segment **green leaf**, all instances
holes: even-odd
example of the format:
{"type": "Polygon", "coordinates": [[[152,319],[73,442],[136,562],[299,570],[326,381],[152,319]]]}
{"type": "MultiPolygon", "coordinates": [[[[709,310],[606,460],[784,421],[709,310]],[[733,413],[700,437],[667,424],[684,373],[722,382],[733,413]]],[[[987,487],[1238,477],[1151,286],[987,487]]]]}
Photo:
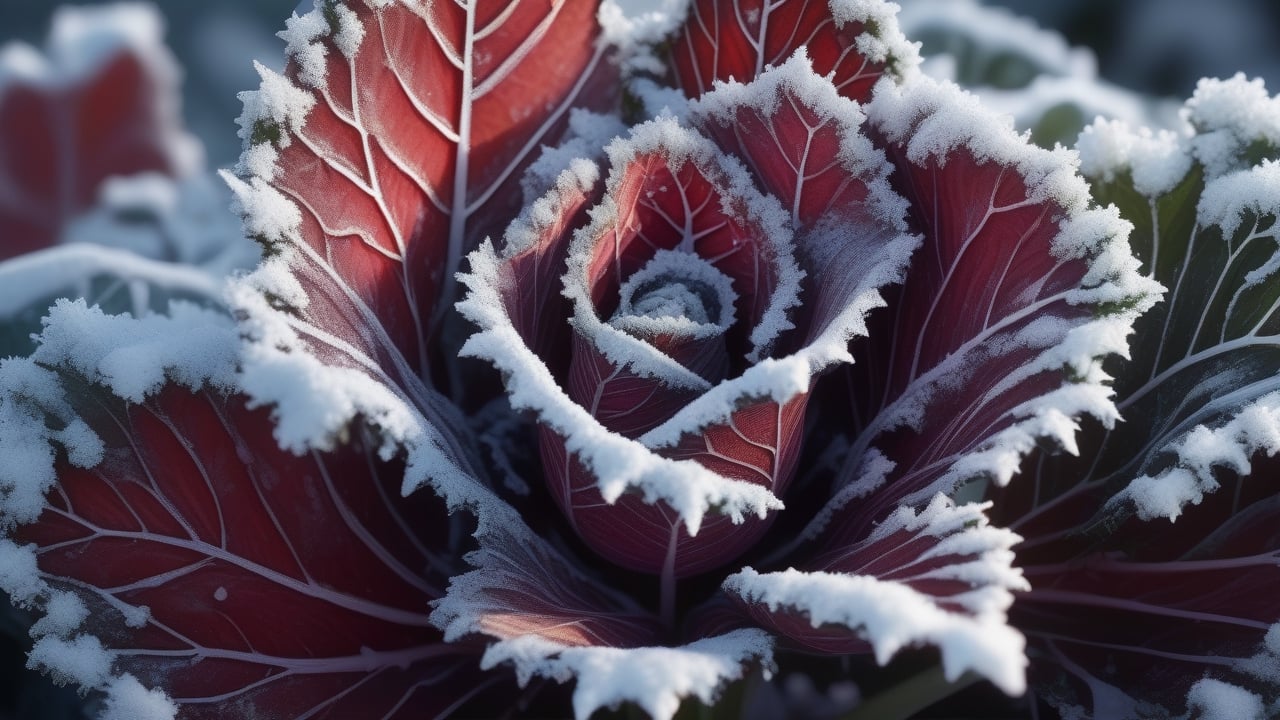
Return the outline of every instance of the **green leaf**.
{"type": "Polygon", "coordinates": [[[1027,636],[1034,694],[1061,712],[1103,716],[1172,716],[1201,707],[1209,683],[1227,682],[1256,698],[1280,695],[1278,679],[1255,670],[1275,660],[1280,612],[1270,593],[1280,580],[1280,496],[1275,480],[1280,459],[1280,163],[1259,157],[1256,149],[1280,138],[1280,103],[1240,76],[1228,81],[1204,81],[1185,111],[1195,134],[1187,137],[1130,130],[1124,123],[1096,120],[1079,141],[1084,174],[1091,179],[1094,200],[1115,206],[1134,227],[1129,239],[1143,273],[1167,287],[1164,299],[1135,323],[1129,361],[1108,361],[1121,422],[1110,428],[1086,421],[1075,456],[1038,454],[1026,467],[1028,476],[1004,491],[991,490],[993,522],[1006,525],[1025,539],[1014,551],[1032,589],[1018,597],[1009,618],[1027,636]]]}

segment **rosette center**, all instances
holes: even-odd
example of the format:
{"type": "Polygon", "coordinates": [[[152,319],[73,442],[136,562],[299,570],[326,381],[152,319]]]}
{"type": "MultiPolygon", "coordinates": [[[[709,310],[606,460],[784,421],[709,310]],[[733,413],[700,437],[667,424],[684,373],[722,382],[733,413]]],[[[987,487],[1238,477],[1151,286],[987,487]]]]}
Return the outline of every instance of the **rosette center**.
{"type": "Polygon", "coordinates": [[[618,308],[610,322],[614,327],[645,339],[660,335],[702,338],[723,334],[733,323],[736,297],[731,279],[704,259],[694,254],[672,250],[660,250],[620,287],[618,308]]]}

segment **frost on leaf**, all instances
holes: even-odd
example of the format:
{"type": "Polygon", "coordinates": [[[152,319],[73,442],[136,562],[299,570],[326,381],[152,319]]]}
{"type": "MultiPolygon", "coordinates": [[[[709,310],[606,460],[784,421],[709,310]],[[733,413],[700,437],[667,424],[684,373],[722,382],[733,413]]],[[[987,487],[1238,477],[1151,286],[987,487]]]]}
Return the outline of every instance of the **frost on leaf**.
{"type": "Polygon", "coordinates": [[[1104,709],[1154,702],[1174,713],[1204,705],[1214,682],[1276,698],[1280,678],[1241,670],[1280,617],[1274,603],[1261,600],[1280,580],[1277,565],[1275,474],[1280,441],[1280,343],[1279,245],[1275,228],[1280,212],[1274,160],[1257,158],[1259,149],[1276,146],[1275,103],[1260,85],[1239,79],[1202,82],[1186,112],[1197,132],[1189,138],[1157,138],[1115,123],[1094,123],[1081,146],[1099,201],[1113,202],[1134,226],[1132,245],[1146,275],[1168,287],[1164,301],[1136,322],[1131,361],[1114,366],[1116,405],[1125,422],[1109,427],[1087,425],[1078,445],[1080,458],[1040,457],[1027,480],[997,495],[997,517],[1027,539],[1017,552],[1034,589],[1015,604],[1016,619],[1045,661],[1037,690],[1051,705],[1104,709]],[[1104,626],[1125,630],[1103,637],[1091,629],[1104,626]]]}
{"type": "Polygon", "coordinates": [[[34,361],[13,359],[0,366],[0,422],[5,440],[26,440],[0,456],[0,520],[12,530],[0,544],[0,583],[17,604],[41,611],[32,662],[58,677],[107,694],[106,706],[118,717],[142,717],[175,705],[183,718],[344,716],[417,717],[446,713],[510,680],[502,673],[479,676],[476,644],[446,643],[430,619],[430,603],[442,596],[462,557],[460,521],[429,495],[401,498],[403,461],[378,457],[373,439],[362,433],[336,452],[291,454],[276,445],[267,411],[250,409],[243,396],[217,389],[230,383],[237,337],[220,315],[176,309],[174,319],[131,320],[69,305],[49,321],[34,361]],[[232,352],[194,346],[158,323],[179,322],[232,352]]]}
{"type": "Polygon", "coordinates": [[[599,553],[627,567],[684,577],[724,562],[758,539],[769,523],[747,517],[775,509],[794,472],[808,393],[818,375],[848,359],[847,342],[865,331],[865,313],[882,303],[877,289],[896,280],[918,240],[906,233],[903,204],[887,186],[888,167],[860,131],[861,113],[813,72],[803,54],[748,85],[724,85],[697,102],[689,117],[709,138],[666,116],[634,128],[631,137],[609,145],[610,175],[588,221],[572,218],[588,206],[595,177],[584,168],[569,171],[527,217],[511,228],[502,254],[486,247],[471,256],[470,295],[458,308],[483,329],[463,351],[490,360],[503,371],[514,407],[534,409],[541,425],[541,451],[553,495],[579,534],[599,553]],[[558,284],[556,257],[565,258],[564,291],[570,306],[548,305],[553,314],[529,321],[530,296],[558,284]],[[733,131],[737,125],[777,141],[748,147],[733,131]],[[619,517],[644,530],[620,540],[615,529],[619,517]],[[569,313],[572,330],[554,325],[569,313]]]}
{"type": "Polygon", "coordinates": [[[855,362],[844,379],[852,421],[861,433],[845,457],[836,495],[810,530],[828,529],[827,548],[859,538],[903,501],[914,505],[979,477],[1005,485],[1017,470],[1021,459],[1042,441],[1073,449],[1077,415],[1090,414],[1109,424],[1115,415],[1103,382],[1102,357],[1127,351],[1126,338],[1134,318],[1155,300],[1160,286],[1136,273],[1136,263],[1123,242],[1129,227],[1112,211],[1094,209],[1069,153],[1036,149],[960,91],[921,77],[900,87],[882,84],[868,109],[875,142],[885,149],[894,167],[890,183],[911,203],[911,223],[925,237],[901,287],[888,293],[888,309],[872,316],[869,337],[888,340],[854,343],[855,362]]]}
{"type": "Polygon", "coordinates": [[[614,69],[596,23],[596,2],[493,2],[473,3],[337,2],[291,21],[285,33],[290,61],[282,77],[262,68],[262,88],[243,95],[246,107],[239,121],[245,148],[236,176],[228,178],[238,196],[247,232],[270,248],[290,246],[289,267],[310,303],[292,308],[300,322],[314,329],[307,336],[312,351],[330,365],[369,361],[386,368],[396,383],[408,383],[402,375],[425,374],[434,342],[442,313],[454,302],[453,277],[462,256],[518,213],[520,173],[543,144],[553,144],[566,127],[571,107],[611,108],[614,69]]]}
{"type": "Polygon", "coordinates": [[[99,9],[63,8],[56,13],[44,53],[24,44],[12,43],[0,50],[0,239],[0,260],[58,243],[69,222],[98,202],[101,185],[110,177],[152,172],[176,177],[193,172],[200,161],[198,143],[181,129],[178,116],[178,79],[176,63],[161,42],[162,27],[159,15],[147,5],[124,5],[99,9]]]}
{"type": "Polygon", "coordinates": [[[691,0],[685,21],[670,40],[670,61],[678,86],[692,99],[712,90],[716,82],[734,80],[748,84],[768,67],[782,65],[798,48],[806,48],[818,75],[829,76],[841,95],[861,102],[867,99],[876,80],[887,72],[908,76],[918,61],[916,49],[900,32],[894,15],[898,6],[879,0],[750,0],[691,0]]]}
{"type": "Polygon", "coordinates": [[[1028,587],[1018,571],[1011,567],[1013,555],[1009,548],[1019,539],[1011,533],[989,526],[980,505],[958,506],[940,495],[919,513],[903,507],[865,539],[818,558],[819,571],[788,570],[760,573],[749,567],[727,578],[723,588],[744,607],[750,616],[794,647],[831,654],[870,653],[883,665],[904,648],[928,645],[939,648],[946,677],[953,681],[966,671],[978,672],[1009,694],[1020,694],[1025,688],[1024,639],[1007,624],[1005,613],[1013,599],[1012,591],[1028,587]]]}

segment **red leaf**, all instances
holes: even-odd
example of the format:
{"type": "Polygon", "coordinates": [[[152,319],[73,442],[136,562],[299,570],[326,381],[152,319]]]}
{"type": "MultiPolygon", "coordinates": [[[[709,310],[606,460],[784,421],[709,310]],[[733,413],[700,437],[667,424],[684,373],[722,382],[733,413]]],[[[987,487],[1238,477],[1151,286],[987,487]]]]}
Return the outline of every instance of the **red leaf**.
{"type": "MultiPolygon", "coordinates": [[[[776,304],[790,264],[789,234],[753,209],[729,166],[707,141],[671,124],[657,123],[642,127],[630,143],[614,147],[606,204],[576,242],[566,283],[584,283],[578,302],[573,357],[563,387],[569,398],[609,430],[633,439],[663,423],[727,375],[739,374],[753,348],[753,332],[776,304]],[[717,330],[704,338],[670,332],[640,333],[601,324],[618,311],[632,279],[669,258],[679,258],[672,268],[707,265],[706,272],[724,276],[730,286],[736,311],[731,323],[711,289],[701,301],[717,330]],[[636,364],[620,358],[617,343],[625,332],[644,347],[636,364]],[[666,370],[644,368],[646,354],[681,364],[689,379],[666,370]]],[[[562,436],[544,429],[540,446],[551,492],[579,534],[600,554],[628,568],[687,576],[721,564],[747,548],[762,534],[768,523],[754,521],[735,525],[727,516],[716,517],[691,538],[679,513],[664,505],[626,495],[615,504],[605,503],[595,474],[566,452],[562,436]],[[619,522],[632,529],[620,540],[619,522]]],[[[677,446],[655,450],[663,458],[695,460],[722,477],[758,484],[777,494],[786,486],[794,472],[806,398],[802,395],[782,409],[776,403],[760,401],[744,406],[727,421],[688,436],[677,446]]]]}
{"type": "MultiPolygon", "coordinates": [[[[564,438],[544,429],[539,436],[544,471],[553,497],[580,536],[600,555],[623,567],[656,574],[667,572],[682,579],[720,566],[752,547],[770,526],[770,520],[751,518],[738,525],[725,515],[709,516],[694,537],[688,534],[683,517],[664,503],[649,503],[636,494],[626,494],[611,504],[605,502],[598,488],[598,478],[566,450],[564,438]]],[[[793,477],[799,453],[807,395],[801,395],[782,407],[768,400],[737,410],[726,424],[716,424],[695,435],[686,435],[679,445],[654,451],[666,458],[695,461],[722,477],[758,484],[780,496],[793,477]]]]}
{"type": "MultiPolygon", "coordinates": [[[[541,145],[555,143],[567,123],[570,106],[608,107],[614,102],[616,69],[606,60],[593,2],[478,2],[469,11],[453,3],[393,3],[376,9],[357,2],[340,3],[300,24],[286,76],[314,102],[296,127],[271,114],[271,103],[288,93],[266,92],[276,81],[266,76],[258,114],[246,113],[244,134],[250,142],[241,171],[268,173],[250,157],[262,142],[272,142],[277,155],[267,180],[303,213],[293,241],[302,250],[292,269],[314,301],[300,316],[369,358],[385,358],[389,341],[418,373],[428,364],[428,337],[439,328],[439,315],[453,304],[453,278],[461,257],[484,237],[505,226],[519,209],[519,175],[541,145]],[[350,35],[363,36],[351,56],[350,35]],[[382,338],[365,330],[371,325],[381,326],[382,338]],[[309,50],[322,47],[322,62],[309,50]]],[[[246,202],[249,227],[254,228],[255,214],[246,202]]],[[[293,97],[294,108],[307,104],[304,98],[293,97]]]]}
{"type": "MultiPolygon", "coordinates": [[[[812,652],[831,654],[874,653],[882,665],[903,646],[928,644],[940,648],[948,678],[957,677],[967,669],[982,673],[1011,695],[1023,692],[1023,639],[1006,625],[1004,611],[1013,599],[1010,589],[1026,588],[1019,574],[1010,567],[1010,547],[1018,537],[988,525],[980,505],[957,506],[941,495],[919,514],[907,508],[900,509],[864,540],[814,559],[809,573],[795,570],[760,574],[749,568],[728,578],[723,587],[757,624],[778,634],[793,646],[812,652]]],[[[711,603],[701,621],[724,624],[724,610],[711,603]]]]}
{"type": "MultiPolygon", "coordinates": [[[[659,138],[657,148],[642,148],[616,161],[609,187],[614,217],[592,226],[585,264],[586,280],[594,312],[604,321],[613,316],[618,306],[622,284],[653,259],[660,250],[677,250],[702,258],[731,280],[736,299],[733,325],[728,338],[728,353],[736,366],[750,350],[749,332],[761,322],[781,280],[779,239],[774,228],[748,214],[748,199],[732,193],[725,168],[718,166],[715,158],[689,158],[664,146],[659,138]]],[[[658,127],[650,126],[650,132],[660,133],[658,127]]]]}
{"type": "Polygon", "coordinates": [[[160,40],[159,17],[147,8],[63,11],[56,16],[48,44],[48,58],[29,48],[10,46],[0,65],[0,245],[0,260],[58,243],[64,225],[97,202],[100,186],[108,177],[153,172],[174,175],[191,170],[193,140],[181,132],[176,115],[178,88],[175,63],[160,40]]]}
{"type": "Polygon", "coordinates": [[[783,64],[797,48],[805,47],[819,75],[832,75],[832,81],[842,96],[861,101],[867,99],[876,80],[894,63],[914,60],[914,50],[899,38],[890,7],[856,8],[843,0],[730,0],[695,0],[690,5],[687,19],[671,42],[671,58],[677,84],[692,99],[711,90],[715,81],[736,80],[747,84],[769,67],[783,64]],[[894,34],[888,46],[876,49],[885,56],[870,58],[856,46],[860,35],[877,38],[886,32],[894,34]]]}
{"type": "Polygon", "coordinates": [[[972,477],[986,476],[1003,485],[1037,436],[1071,444],[1074,427],[1066,418],[1081,411],[1104,415],[1114,411],[1095,376],[1099,356],[1120,349],[1107,339],[1110,324],[1132,322],[1133,311],[1109,319],[1103,305],[1123,296],[1144,307],[1152,301],[1150,287],[1124,262],[1123,225],[1104,211],[1088,210],[1085,186],[1055,154],[1034,148],[978,111],[974,100],[923,78],[913,86],[877,98],[870,111],[878,138],[895,168],[891,183],[910,202],[912,223],[926,238],[901,287],[886,293],[889,309],[872,317],[870,336],[880,340],[854,344],[856,362],[848,372],[848,390],[854,423],[861,434],[841,473],[848,496],[871,495],[837,518],[831,548],[859,538],[902,502],[917,503],[972,477]],[[865,474],[862,467],[872,446],[896,465],[887,475],[865,474]],[[1093,261],[1119,267],[1113,277],[1098,285],[1088,277],[1093,261]]]}
{"type": "Polygon", "coordinates": [[[402,467],[374,458],[365,442],[354,442],[339,452],[295,457],[276,447],[266,412],[246,410],[241,400],[169,387],[152,400],[131,406],[93,389],[78,395],[79,410],[107,445],[105,459],[90,471],[62,464],[58,481],[38,522],[18,528],[15,541],[37,545],[40,572],[48,583],[77,592],[91,610],[89,627],[115,655],[115,669],[136,675],[146,685],[162,687],[182,708],[182,717],[423,717],[441,712],[502,680],[485,681],[475,671],[479,647],[445,643],[428,619],[431,601],[441,597],[459,556],[450,538],[453,523],[433,496],[399,497],[402,467]],[[145,620],[125,625],[116,610],[146,607],[145,620]]]}

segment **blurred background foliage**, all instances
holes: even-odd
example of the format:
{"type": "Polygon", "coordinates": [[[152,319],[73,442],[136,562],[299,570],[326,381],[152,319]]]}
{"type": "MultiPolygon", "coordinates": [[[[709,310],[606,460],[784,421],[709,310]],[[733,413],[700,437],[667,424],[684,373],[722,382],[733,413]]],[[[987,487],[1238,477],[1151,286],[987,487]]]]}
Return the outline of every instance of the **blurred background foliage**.
{"type": "MultiPolygon", "coordinates": [[[[1131,90],[1179,102],[1190,95],[1199,77],[1227,77],[1241,70],[1251,77],[1272,78],[1272,85],[1280,87],[1280,45],[1274,39],[1280,24],[1280,4],[1269,0],[1220,0],[1210,3],[1199,0],[1067,0],[1046,3],[1035,0],[1006,0],[983,3],[992,7],[1002,6],[1062,35],[1070,45],[1090,49],[1097,59],[1097,73],[1102,79],[1131,90]]],[[[278,70],[282,64],[282,43],[273,36],[290,12],[298,6],[297,0],[222,0],[215,2],[160,0],[156,3],[168,19],[170,44],[186,70],[185,112],[189,128],[206,143],[210,167],[224,167],[234,163],[240,151],[234,120],[240,109],[235,93],[258,86],[251,59],[278,70]]],[[[9,39],[22,39],[40,46],[56,1],[0,0],[0,34],[9,39]]],[[[1006,67],[1005,85],[1029,82],[1022,69],[1006,67]]],[[[643,7],[645,0],[625,0],[628,6],[643,7]]],[[[898,0],[906,7],[920,0],[898,0]]],[[[926,45],[926,55],[939,48],[926,45]]]]}

